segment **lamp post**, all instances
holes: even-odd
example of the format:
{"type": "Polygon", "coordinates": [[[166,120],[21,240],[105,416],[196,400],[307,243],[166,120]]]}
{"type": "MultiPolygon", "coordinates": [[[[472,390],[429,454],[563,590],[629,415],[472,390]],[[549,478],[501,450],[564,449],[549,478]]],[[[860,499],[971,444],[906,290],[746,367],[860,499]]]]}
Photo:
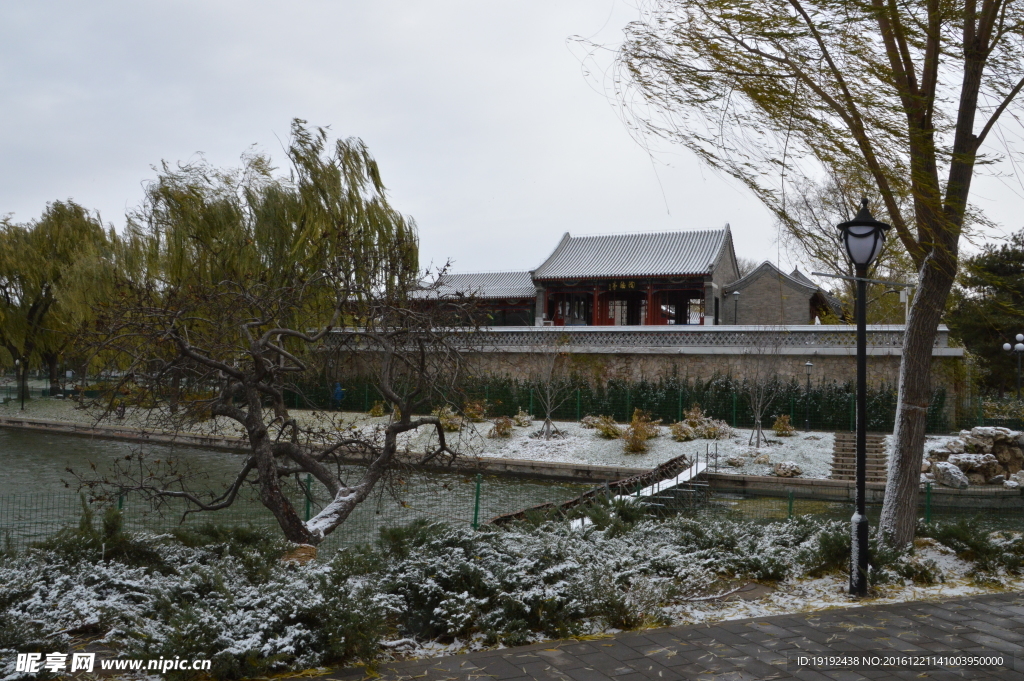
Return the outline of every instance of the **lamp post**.
{"type": "Polygon", "coordinates": [[[18,391],[20,395],[21,407],[21,411],[24,411],[25,397],[25,393],[26,387],[23,383],[21,376],[20,361],[19,359],[15,359],[16,370],[17,374],[17,379],[18,391]]]}
{"type": "Polygon", "coordinates": [[[810,382],[811,372],[814,365],[809,359],[805,364],[806,380],[805,403],[805,431],[809,433],[810,429],[809,413],[810,407],[810,394],[811,386],[810,382]]]}
{"type": "Polygon", "coordinates": [[[1021,398],[1021,358],[1024,353],[1024,334],[1017,334],[1015,339],[1017,342],[1013,346],[1009,343],[1004,343],[1002,347],[1004,351],[1011,352],[1016,355],[1017,363],[1016,390],[1016,398],[1019,402],[1021,398]]]}
{"type": "Polygon", "coordinates": [[[856,422],[856,509],[851,521],[851,533],[852,549],[849,591],[852,596],[867,596],[868,542],[868,525],[865,502],[866,484],[866,278],[868,268],[881,251],[889,225],[876,221],[868,211],[868,200],[864,198],[860,209],[854,219],[839,225],[847,254],[856,271],[856,296],[855,300],[857,367],[856,422]]]}
{"type": "Polygon", "coordinates": [[[734,291],[732,294],[734,302],[734,324],[738,325],[739,321],[738,320],[738,302],[740,295],[740,291],[734,291]]]}

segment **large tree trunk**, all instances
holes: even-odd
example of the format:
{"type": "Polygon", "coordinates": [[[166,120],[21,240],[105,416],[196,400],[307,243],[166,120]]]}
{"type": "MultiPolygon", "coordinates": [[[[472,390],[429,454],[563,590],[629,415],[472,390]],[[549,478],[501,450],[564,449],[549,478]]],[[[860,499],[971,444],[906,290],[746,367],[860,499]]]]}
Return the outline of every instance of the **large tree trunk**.
{"type": "Polygon", "coordinates": [[[22,404],[29,399],[29,395],[27,382],[29,367],[26,359],[22,359],[18,367],[18,397],[21,401],[22,404]]]}
{"type": "Polygon", "coordinates": [[[889,464],[887,482],[879,528],[888,541],[896,546],[904,546],[913,540],[916,525],[917,509],[928,409],[932,395],[931,374],[932,352],[937,330],[948,294],[953,282],[955,267],[939,266],[930,255],[922,268],[921,282],[912,305],[903,343],[903,354],[900,371],[899,392],[894,433],[894,448],[889,464]]]}
{"type": "Polygon", "coordinates": [[[43,353],[43,358],[47,366],[48,372],[50,396],[52,396],[61,390],[59,370],[59,356],[55,353],[43,353]]]}

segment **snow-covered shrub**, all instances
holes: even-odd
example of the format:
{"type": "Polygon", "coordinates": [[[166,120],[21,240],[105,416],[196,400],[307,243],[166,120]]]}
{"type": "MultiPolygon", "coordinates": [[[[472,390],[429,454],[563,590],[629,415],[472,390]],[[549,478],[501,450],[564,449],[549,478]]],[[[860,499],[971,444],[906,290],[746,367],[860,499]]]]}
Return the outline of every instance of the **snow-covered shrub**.
{"type": "Polygon", "coordinates": [[[938,522],[918,525],[918,535],[931,537],[951,549],[961,558],[973,562],[978,574],[997,574],[1002,570],[1015,575],[1024,573],[1024,537],[1019,533],[996,532],[991,534],[982,530],[975,519],[962,518],[951,522],[938,522]]]}
{"type": "Polygon", "coordinates": [[[592,429],[596,428],[597,422],[601,417],[596,416],[588,414],[581,418],[580,421],[581,426],[586,429],[592,429]]]}
{"type": "Polygon", "coordinates": [[[790,416],[787,414],[782,414],[777,417],[773,424],[772,429],[774,433],[778,436],[786,437],[795,435],[796,430],[790,421],[790,416]]]}
{"type": "Polygon", "coordinates": [[[373,417],[383,417],[385,413],[383,402],[379,401],[375,401],[369,410],[368,414],[373,417]]]}
{"type": "Polygon", "coordinates": [[[713,419],[709,419],[695,429],[695,433],[699,438],[708,439],[726,439],[732,436],[734,433],[733,429],[724,421],[713,419]]]}
{"type": "Polygon", "coordinates": [[[489,430],[488,435],[489,438],[507,438],[512,436],[514,423],[511,417],[500,416],[495,419],[493,423],[493,427],[489,430]]]}
{"type": "Polygon", "coordinates": [[[647,413],[639,409],[635,409],[630,423],[623,434],[624,444],[624,452],[629,453],[641,453],[648,450],[647,440],[658,437],[660,420],[652,421],[647,413]]]}
{"type": "Polygon", "coordinates": [[[0,679],[14,671],[1,666],[15,658],[12,653],[35,649],[43,638],[49,650],[69,643],[69,635],[103,634],[102,641],[127,657],[183,656],[212,659],[214,678],[237,678],[288,669],[372,659],[395,614],[398,600],[381,589],[372,574],[353,574],[332,564],[285,567],[272,552],[260,555],[235,542],[189,547],[169,538],[138,535],[132,540],[148,544],[160,557],[164,572],[85,554],[88,559],[69,558],[55,551],[39,549],[0,562],[0,679]]]}
{"type": "Polygon", "coordinates": [[[693,440],[697,437],[693,427],[689,425],[686,421],[680,421],[675,423],[671,424],[670,429],[672,439],[678,442],[685,442],[693,440]]]}
{"type": "Polygon", "coordinates": [[[460,432],[464,424],[464,419],[454,412],[451,407],[446,405],[446,406],[433,410],[432,415],[436,416],[440,421],[442,428],[447,432],[460,432]]]}
{"type": "Polygon", "coordinates": [[[161,571],[168,569],[159,553],[154,550],[150,544],[124,532],[122,515],[115,507],[106,508],[99,528],[94,527],[94,512],[82,496],[82,515],[77,527],[65,529],[37,545],[38,549],[68,562],[109,560],[133,566],[147,567],[161,571]]]}
{"type": "Polygon", "coordinates": [[[513,417],[516,426],[521,427],[528,427],[532,425],[533,417],[520,407],[519,407],[517,412],[513,417]]]}
{"type": "Polygon", "coordinates": [[[597,430],[598,435],[606,439],[620,439],[623,435],[623,429],[617,424],[612,416],[596,416],[593,427],[597,430]]]}
{"type": "Polygon", "coordinates": [[[724,439],[733,436],[733,430],[726,422],[710,418],[703,411],[700,405],[696,404],[684,413],[684,418],[683,422],[692,429],[695,437],[705,439],[724,439]]]}
{"type": "Polygon", "coordinates": [[[486,419],[487,405],[484,401],[468,401],[464,403],[463,412],[466,419],[472,422],[482,422],[486,419]]]}

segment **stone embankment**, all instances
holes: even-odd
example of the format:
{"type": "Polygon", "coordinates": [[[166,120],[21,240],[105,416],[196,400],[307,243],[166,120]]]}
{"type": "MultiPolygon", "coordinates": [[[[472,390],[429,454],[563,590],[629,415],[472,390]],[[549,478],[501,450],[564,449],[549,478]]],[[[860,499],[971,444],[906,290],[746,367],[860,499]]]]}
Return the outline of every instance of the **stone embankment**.
{"type": "MultiPolygon", "coordinates": [[[[478,473],[597,484],[616,481],[645,473],[648,469],[640,468],[486,457],[463,457],[450,464],[432,464],[426,467],[465,473],[478,473]]],[[[125,440],[134,442],[192,446],[238,452],[246,450],[243,438],[170,432],[112,425],[95,425],[38,419],[0,417],[0,427],[60,433],[79,436],[125,440]]],[[[707,477],[712,491],[744,495],[786,497],[839,501],[848,501],[854,499],[855,485],[854,481],[808,478],[709,473],[707,477]]],[[[962,488],[934,486],[931,497],[932,505],[938,507],[1019,508],[1024,500],[1024,486],[985,484],[962,488]]],[[[886,485],[882,483],[867,483],[868,503],[881,503],[886,485]]],[[[409,453],[398,457],[400,464],[416,465],[417,457],[409,453]]],[[[989,446],[986,439],[971,435],[982,447],[989,446]]],[[[954,452],[944,449],[940,456],[950,457],[954,452]]],[[[991,447],[997,448],[994,434],[991,447]]],[[[971,447],[979,446],[972,441],[971,447]]]]}

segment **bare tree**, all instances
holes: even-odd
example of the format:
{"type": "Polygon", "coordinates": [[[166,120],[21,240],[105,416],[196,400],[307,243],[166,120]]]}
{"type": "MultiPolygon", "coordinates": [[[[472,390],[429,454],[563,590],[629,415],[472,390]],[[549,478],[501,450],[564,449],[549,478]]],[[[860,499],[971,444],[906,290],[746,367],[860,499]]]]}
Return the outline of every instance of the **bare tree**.
{"type": "Polygon", "coordinates": [[[785,331],[781,328],[767,326],[758,331],[753,332],[745,354],[745,368],[742,389],[746,392],[754,421],[754,425],[748,443],[760,449],[762,440],[768,441],[763,431],[763,419],[782,391],[783,385],[779,378],[781,363],[780,349],[785,331]]]}
{"type": "Polygon", "coordinates": [[[567,333],[556,336],[552,333],[546,333],[552,338],[546,338],[543,346],[541,363],[536,376],[538,402],[545,416],[539,435],[548,440],[554,437],[562,437],[562,434],[553,423],[552,417],[555,411],[567,401],[572,392],[568,372],[571,355],[571,340],[567,333]]]}

